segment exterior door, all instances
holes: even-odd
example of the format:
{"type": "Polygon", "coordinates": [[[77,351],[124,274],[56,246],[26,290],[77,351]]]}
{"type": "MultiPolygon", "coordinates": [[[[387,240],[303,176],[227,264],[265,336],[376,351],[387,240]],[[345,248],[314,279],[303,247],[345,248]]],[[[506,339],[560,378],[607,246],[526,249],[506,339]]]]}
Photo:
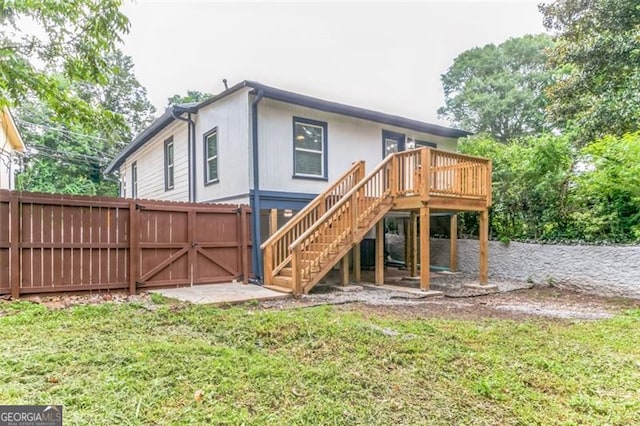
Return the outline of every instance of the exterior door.
{"type": "Polygon", "coordinates": [[[382,147],[383,153],[382,157],[385,158],[390,154],[397,152],[404,151],[406,148],[406,138],[404,134],[386,130],[382,130],[382,147]]]}

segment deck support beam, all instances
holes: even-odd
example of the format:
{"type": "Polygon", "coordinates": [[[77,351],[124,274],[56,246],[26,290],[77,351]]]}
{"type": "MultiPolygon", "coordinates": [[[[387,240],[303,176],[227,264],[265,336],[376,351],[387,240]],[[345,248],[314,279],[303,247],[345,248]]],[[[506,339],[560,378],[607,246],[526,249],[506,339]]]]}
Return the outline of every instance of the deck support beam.
{"type": "Polygon", "coordinates": [[[349,262],[350,252],[347,253],[347,254],[343,256],[341,263],[341,285],[345,286],[349,284],[349,276],[350,278],[349,269],[349,262]]]}
{"type": "Polygon", "coordinates": [[[427,205],[420,208],[420,286],[421,290],[425,291],[429,291],[430,287],[430,209],[427,205]]]}
{"type": "Polygon", "coordinates": [[[361,245],[359,241],[357,244],[355,244],[352,250],[353,252],[353,282],[357,283],[361,282],[361,245]]]}
{"type": "Polygon", "coordinates": [[[450,271],[454,273],[457,269],[457,214],[452,214],[450,218],[450,271]]]}
{"type": "Polygon", "coordinates": [[[479,277],[479,281],[481,285],[486,285],[488,282],[488,239],[489,225],[488,210],[486,209],[480,212],[479,240],[480,242],[479,277]]]}
{"type": "Polygon", "coordinates": [[[384,219],[380,219],[376,225],[375,253],[375,284],[380,285],[384,284],[384,219]]]}
{"type": "Polygon", "coordinates": [[[409,238],[410,250],[410,267],[409,271],[411,277],[416,277],[418,274],[417,270],[418,264],[418,252],[417,248],[418,244],[417,220],[418,216],[415,211],[412,211],[410,217],[410,234],[409,238]]]}

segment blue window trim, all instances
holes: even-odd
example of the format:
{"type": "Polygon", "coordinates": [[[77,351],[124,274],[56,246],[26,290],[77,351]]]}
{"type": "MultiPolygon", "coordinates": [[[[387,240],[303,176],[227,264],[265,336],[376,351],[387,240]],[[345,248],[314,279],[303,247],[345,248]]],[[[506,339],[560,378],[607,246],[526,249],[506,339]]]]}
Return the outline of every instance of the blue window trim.
{"type": "Polygon", "coordinates": [[[293,174],[292,178],[297,179],[328,181],[328,124],[325,122],[299,117],[294,116],[292,124],[292,134],[293,170],[293,174]],[[323,171],[322,175],[316,176],[302,175],[296,174],[295,168],[296,160],[295,137],[296,132],[295,129],[297,123],[314,125],[323,128],[323,171]]]}
{"type": "Polygon", "coordinates": [[[386,158],[385,139],[389,138],[398,140],[398,152],[405,151],[406,149],[406,135],[401,133],[382,129],[382,159],[386,158]]]}
{"type": "Polygon", "coordinates": [[[131,198],[135,199],[138,195],[137,187],[138,175],[137,161],[133,161],[131,165],[131,198]]]}
{"type": "Polygon", "coordinates": [[[173,190],[175,186],[175,148],[173,136],[172,136],[164,140],[164,175],[165,191],[173,190]],[[173,181],[171,185],[169,185],[169,170],[168,157],[167,152],[169,144],[171,144],[173,149],[173,181]]]}
{"type": "Polygon", "coordinates": [[[208,145],[207,141],[208,137],[217,133],[216,162],[219,166],[218,157],[219,159],[219,145],[220,137],[217,126],[203,134],[203,176],[204,186],[208,186],[214,184],[219,183],[220,179],[219,180],[220,175],[219,168],[217,168],[218,172],[216,178],[212,180],[207,180],[208,168],[207,156],[208,156],[208,145]]]}

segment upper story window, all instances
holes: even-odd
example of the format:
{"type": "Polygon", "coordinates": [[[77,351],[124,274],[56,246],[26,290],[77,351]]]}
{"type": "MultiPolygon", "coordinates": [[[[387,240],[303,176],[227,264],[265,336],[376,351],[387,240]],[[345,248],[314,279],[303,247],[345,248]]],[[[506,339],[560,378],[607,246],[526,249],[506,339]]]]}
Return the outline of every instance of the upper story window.
{"type": "Polygon", "coordinates": [[[137,162],[134,161],[131,166],[131,197],[133,198],[137,198],[138,194],[137,189],[137,175],[138,177],[137,168],[137,162]]]}
{"type": "Polygon", "coordinates": [[[218,133],[217,128],[215,128],[204,135],[204,158],[205,162],[204,166],[205,180],[205,185],[208,184],[218,182],[219,179],[218,174],[218,133]]]}
{"type": "Polygon", "coordinates": [[[416,148],[425,147],[437,148],[437,144],[432,142],[417,140],[415,140],[415,144],[416,148]]]}
{"type": "Polygon", "coordinates": [[[174,147],[173,136],[164,141],[164,164],[165,168],[164,172],[165,178],[165,190],[170,190],[174,188],[174,147]]]}
{"type": "Polygon", "coordinates": [[[294,117],[293,124],[293,129],[294,139],[293,143],[294,149],[294,177],[327,179],[327,123],[318,121],[294,117]]]}

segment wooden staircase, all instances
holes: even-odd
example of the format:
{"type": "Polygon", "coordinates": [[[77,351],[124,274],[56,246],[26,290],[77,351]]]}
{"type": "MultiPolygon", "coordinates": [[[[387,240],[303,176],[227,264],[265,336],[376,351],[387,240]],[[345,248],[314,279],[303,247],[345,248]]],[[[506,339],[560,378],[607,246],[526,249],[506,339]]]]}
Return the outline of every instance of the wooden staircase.
{"type": "Polygon", "coordinates": [[[422,205],[429,204],[432,193],[441,199],[459,201],[464,198],[485,204],[490,197],[490,161],[426,148],[391,154],[365,177],[363,162],[357,162],[342,176],[261,245],[264,258],[264,283],[265,287],[298,295],[309,291],[315,285],[392,209],[397,207],[397,201],[401,198],[422,205]],[[485,184],[488,177],[489,187],[488,191],[485,184]]]}

